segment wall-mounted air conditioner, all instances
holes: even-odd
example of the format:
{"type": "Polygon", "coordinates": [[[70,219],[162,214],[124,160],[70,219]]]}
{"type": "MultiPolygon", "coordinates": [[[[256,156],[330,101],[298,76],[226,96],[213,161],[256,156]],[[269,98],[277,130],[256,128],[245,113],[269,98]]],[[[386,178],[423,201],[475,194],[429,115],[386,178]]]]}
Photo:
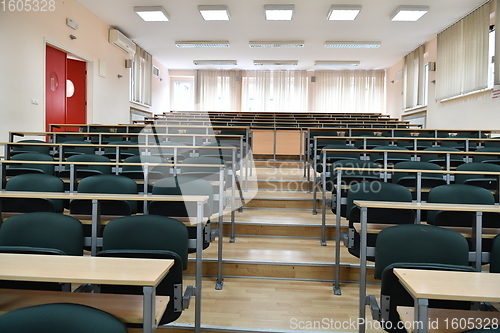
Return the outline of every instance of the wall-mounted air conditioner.
{"type": "Polygon", "coordinates": [[[131,55],[134,55],[136,51],[136,44],[133,42],[117,29],[110,29],[109,32],[109,42],[117,46],[123,50],[131,55]]]}

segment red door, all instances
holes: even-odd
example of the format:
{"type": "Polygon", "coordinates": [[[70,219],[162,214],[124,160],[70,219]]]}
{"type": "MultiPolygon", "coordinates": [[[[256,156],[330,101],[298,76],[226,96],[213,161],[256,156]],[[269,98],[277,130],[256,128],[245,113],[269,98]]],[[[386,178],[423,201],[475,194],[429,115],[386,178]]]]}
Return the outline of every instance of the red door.
{"type": "Polygon", "coordinates": [[[49,124],[57,124],[66,123],[66,53],[63,52],[47,45],[46,48],[46,131],[49,131],[49,124]]]}
{"type": "MultiPolygon", "coordinates": [[[[67,58],[67,53],[46,45],[46,131],[50,129],[50,124],[86,124],[86,62],[67,58]]],[[[54,130],[78,131],[78,128],[60,128],[54,130]]]]}
{"type": "Polygon", "coordinates": [[[64,123],[71,124],[86,124],[86,62],[72,59],[67,59],[67,89],[66,112],[66,118],[64,123]]]}

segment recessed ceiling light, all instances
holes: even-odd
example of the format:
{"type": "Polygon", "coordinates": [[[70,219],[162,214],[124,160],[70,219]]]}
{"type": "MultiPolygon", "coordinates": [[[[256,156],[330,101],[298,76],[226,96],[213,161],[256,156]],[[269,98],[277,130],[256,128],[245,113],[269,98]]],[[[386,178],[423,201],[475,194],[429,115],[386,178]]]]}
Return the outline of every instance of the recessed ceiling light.
{"type": "Polygon", "coordinates": [[[169,21],[169,16],[165,9],[161,6],[136,6],[135,5],[134,10],[144,21],[169,21]]]}
{"type": "Polygon", "coordinates": [[[376,48],[380,47],[381,43],[381,42],[377,41],[367,42],[357,42],[351,41],[347,42],[341,41],[329,41],[325,42],[325,47],[328,48],[376,48]]]}
{"type": "Polygon", "coordinates": [[[342,5],[332,5],[330,8],[328,15],[328,20],[355,20],[360,11],[362,7],[361,5],[344,5],[340,4],[342,5]]]}
{"type": "Polygon", "coordinates": [[[235,60],[195,60],[192,62],[196,65],[237,65],[237,61],[235,60]]]}
{"type": "Polygon", "coordinates": [[[315,61],[315,66],[358,66],[360,63],[360,61],[315,61]]]}
{"type": "Polygon", "coordinates": [[[304,45],[304,41],[250,41],[248,45],[252,48],[259,48],[278,47],[303,47],[304,45]]]}
{"type": "Polygon", "coordinates": [[[229,47],[230,45],[228,41],[176,41],[176,46],[180,48],[210,48],[208,47],[222,48],[229,47]]]}
{"type": "Polygon", "coordinates": [[[198,8],[203,18],[208,21],[211,20],[230,20],[230,16],[228,8],[226,5],[202,5],[198,6],[198,8]]]}
{"type": "Polygon", "coordinates": [[[293,4],[287,4],[283,5],[265,5],[264,7],[266,20],[292,20],[293,16],[294,6],[293,4]]]}
{"type": "Polygon", "coordinates": [[[428,12],[429,8],[429,6],[400,6],[396,8],[396,10],[391,14],[390,19],[393,21],[416,21],[419,19],[428,12]]]}
{"type": "Polygon", "coordinates": [[[295,60],[254,60],[254,65],[297,65],[299,61],[295,60]]]}

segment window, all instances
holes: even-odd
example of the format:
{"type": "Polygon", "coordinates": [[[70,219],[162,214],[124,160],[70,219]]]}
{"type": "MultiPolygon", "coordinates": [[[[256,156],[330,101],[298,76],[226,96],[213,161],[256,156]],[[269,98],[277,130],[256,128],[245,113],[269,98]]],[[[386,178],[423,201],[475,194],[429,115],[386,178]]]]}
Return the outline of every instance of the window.
{"type": "Polygon", "coordinates": [[[194,79],[176,79],[171,82],[171,106],[172,110],[177,111],[191,111],[195,110],[194,103],[194,79]]]}
{"type": "Polygon", "coordinates": [[[131,101],[140,104],[151,106],[152,96],[152,56],[140,47],[137,44],[133,64],[131,70],[131,83],[130,87],[131,89],[131,101]]]}
{"type": "Polygon", "coordinates": [[[424,56],[425,48],[423,44],[416,49],[405,56],[404,60],[403,79],[404,77],[403,103],[404,101],[403,109],[410,109],[425,105],[426,105],[426,98],[425,94],[426,86],[426,77],[428,73],[424,64],[424,56]]]}
{"type": "Polygon", "coordinates": [[[490,41],[489,31],[490,15],[490,3],[487,3],[471,13],[439,34],[437,41],[437,55],[436,100],[443,101],[452,98],[484,90],[488,88],[489,47],[490,41]]]}

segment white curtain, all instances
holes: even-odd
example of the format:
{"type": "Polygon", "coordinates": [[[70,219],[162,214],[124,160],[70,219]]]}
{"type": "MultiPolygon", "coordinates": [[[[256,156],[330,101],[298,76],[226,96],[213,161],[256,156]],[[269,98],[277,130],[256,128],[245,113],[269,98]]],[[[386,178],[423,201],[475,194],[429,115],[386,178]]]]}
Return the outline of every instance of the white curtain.
{"type": "Polygon", "coordinates": [[[436,90],[436,98],[438,101],[485,89],[488,87],[488,49],[490,14],[490,4],[487,3],[448,28],[439,34],[437,39],[436,90]]]}
{"type": "Polygon", "coordinates": [[[152,99],[152,56],[136,44],[136,50],[132,67],[131,76],[131,101],[134,102],[151,106],[152,99]]]}
{"type": "Polygon", "coordinates": [[[239,71],[221,70],[196,70],[195,85],[195,105],[197,110],[202,111],[239,111],[240,90],[238,82],[238,77],[241,78],[239,71]]]}
{"type": "Polygon", "coordinates": [[[425,104],[424,97],[424,86],[425,74],[424,55],[425,49],[424,45],[422,45],[404,57],[404,68],[403,72],[404,80],[404,109],[414,108],[425,104]]]}
{"type": "Polygon", "coordinates": [[[371,112],[380,113],[384,113],[385,91],[385,71],[381,70],[356,70],[354,71],[347,70],[343,71],[315,71],[316,82],[315,85],[315,92],[313,97],[314,105],[314,111],[332,112],[367,113],[371,112]]]}
{"type": "Polygon", "coordinates": [[[307,71],[247,71],[243,81],[242,94],[242,111],[248,111],[259,112],[263,111],[284,112],[303,111],[307,111],[308,85],[307,71]]]}

